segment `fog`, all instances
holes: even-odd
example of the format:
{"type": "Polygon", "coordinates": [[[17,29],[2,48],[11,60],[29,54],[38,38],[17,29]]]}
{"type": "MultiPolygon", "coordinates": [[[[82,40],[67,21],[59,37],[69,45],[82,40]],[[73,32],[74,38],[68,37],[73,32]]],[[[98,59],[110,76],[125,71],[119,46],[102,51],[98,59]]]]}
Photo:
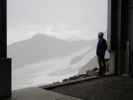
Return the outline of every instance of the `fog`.
{"type": "Polygon", "coordinates": [[[8,18],[7,16],[8,24],[8,44],[14,43],[14,42],[26,39],[31,37],[35,34],[40,33],[46,34],[54,36],[58,38],[69,40],[77,40],[95,38],[97,37],[97,32],[101,31],[106,33],[107,29],[107,0],[8,0],[7,5],[7,10],[8,18]]]}

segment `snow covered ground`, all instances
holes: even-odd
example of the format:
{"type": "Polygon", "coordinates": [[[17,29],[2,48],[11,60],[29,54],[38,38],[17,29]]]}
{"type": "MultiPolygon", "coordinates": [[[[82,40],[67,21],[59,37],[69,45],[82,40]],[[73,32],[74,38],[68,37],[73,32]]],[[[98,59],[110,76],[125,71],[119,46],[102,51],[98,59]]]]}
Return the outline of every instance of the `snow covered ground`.
{"type": "MultiPolygon", "coordinates": [[[[50,59],[46,61],[42,61],[34,64],[32,64],[17,68],[18,69],[13,69],[12,74],[12,80],[13,78],[12,84],[13,90],[16,89],[24,88],[29,87],[39,86],[49,84],[53,82],[61,81],[65,78],[67,78],[74,75],[78,74],[80,68],[90,61],[95,55],[95,50],[92,50],[78,62],[74,64],[70,64],[70,63],[75,56],[81,55],[87,52],[88,48],[85,49],[79,52],[77,52],[70,56],[61,57],[50,59]]],[[[89,66],[91,70],[93,67],[93,66],[89,66]]]]}

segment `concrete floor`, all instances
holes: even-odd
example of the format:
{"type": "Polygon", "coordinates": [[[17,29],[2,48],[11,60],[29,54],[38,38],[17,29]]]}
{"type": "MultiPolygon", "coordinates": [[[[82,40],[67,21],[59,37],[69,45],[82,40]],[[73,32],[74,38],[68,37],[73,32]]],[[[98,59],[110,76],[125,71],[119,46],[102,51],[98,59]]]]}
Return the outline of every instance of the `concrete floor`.
{"type": "Polygon", "coordinates": [[[81,82],[74,84],[72,84],[64,86],[53,88],[51,90],[59,93],[63,93],[63,94],[75,97],[80,98],[84,100],[133,100],[133,79],[128,77],[114,76],[109,76],[111,77],[107,77],[99,78],[100,79],[89,80],[81,82]]]}
{"type": "Polygon", "coordinates": [[[48,91],[44,89],[38,88],[30,88],[18,90],[14,91],[12,96],[11,98],[1,99],[0,100],[133,100],[133,79],[128,77],[116,76],[111,76],[107,77],[102,77],[97,79],[89,80],[88,79],[83,81],[72,84],[69,84],[57,87],[51,88],[49,92],[49,89],[48,91]]]}
{"type": "Polygon", "coordinates": [[[14,91],[11,98],[0,99],[1,100],[82,100],[74,97],[64,95],[50,91],[45,90],[40,88],[26,88],[28,89],[23,89],[14,91]]]}

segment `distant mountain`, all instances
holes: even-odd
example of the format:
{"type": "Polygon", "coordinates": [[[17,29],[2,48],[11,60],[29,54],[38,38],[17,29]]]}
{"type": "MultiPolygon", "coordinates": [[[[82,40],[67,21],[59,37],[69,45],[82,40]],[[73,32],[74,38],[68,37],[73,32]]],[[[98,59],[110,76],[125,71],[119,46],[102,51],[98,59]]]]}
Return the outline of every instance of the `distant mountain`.
{"type": "Polygon", "coordinates": [[[13,68],[18,68],[28,64],[30,64],[38,62],[52,58],[63,56],[71,55],[71,54],[80,50],[84,48],[85,47],[90,46],[94,46],[95,40],[87,41],[78,41],[72,42],[58,39],[54,37],[49,36],[41,34],[34,35],[31,39],[25,40],[9,45],[7,51],[8,49],[8,56],[13,58],[13,68]]]}

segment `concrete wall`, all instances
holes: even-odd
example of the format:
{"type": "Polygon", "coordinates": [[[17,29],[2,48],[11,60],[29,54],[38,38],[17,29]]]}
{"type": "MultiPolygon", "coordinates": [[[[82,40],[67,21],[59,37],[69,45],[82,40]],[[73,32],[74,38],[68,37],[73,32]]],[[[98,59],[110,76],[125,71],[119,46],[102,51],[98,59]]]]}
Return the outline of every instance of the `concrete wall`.
{"type": "Polygon", "coordinates": [[[108,21],[109,19],[108,28],[108,35],[110,36],[111,50],[112,50],[111,55],[112,68],[115,68],[115,73],[119,75],[124,74],[126,74],[133,75],[133,67],[132,69],[133,63],[133,0],[109,0],[109,5],[111,5],[111,11],[110,9],[108,10],[112,13],[111,14],[109,13],[108,21]],[[111,19],[110,17],[111,15],[111,19]]]}
{"type": "Polygon", "coordinates": [[[1,100],[1,98],[7,96],[11,96],[11,59],[7,59],[7,35],[6,37],[7,33],[7,25],[6,20],[7,22],[6,17],[6,0],[0,0],[0,99],[1,100]]]}
{"type": "Polygon", "coordinates": [[[130,57],[129,62],[129,70],[131,71],[129,71],[132,76],[133,76],[133,67],[132,69],[133,63],[133,0],[128,0],[128,4],[127,8],[128,12],[127,10],[128,20],[128,29],[127,29],[129,44],[129,51],[130,53],[129,56],[130,54],[129,59],[130,57]]]}
{"type": "Polygon", "coordinates": [[[110,55],[111,59],[110,59],[112,63],[110,65],[110,69],[109,70],[110,74],[114,74],[115,70],[115,52],[112,50],[110,49],[112,49],[111,44],[112,46],[111,41],[112,43],[111,38],[112,33],[111,30],[111,26],[112,22],[111,24],[111,17],[112,19],[111,14],[111,10],[112,12],[111,7],[111,0],[108,0],[108,21],[106,22],[108,22],[107,26],[108,24],[107,28],[108,26],[107,32],[108,30],[107,34],[108,48],[109,49],[111,50],[111,54],[110,55]]]}
{"type": "Polygon", "coordinates": [[[118,74],[119,72],[120,74],[120,69],[122,69],[118,66],[120,66],[120,55],[119,57],[120,53],[120,43],[121,27],[121,2],[122,4],[121,0],[108,0],[109,2],[109,6],[107,7],[109,7],[108,11],[109,9],[109,14],[110,16],[108,18],[108,23],[109,21],[108,26],[108,34],[109,36],[107,37],[110,37],[111,51],[111,66],[114,72],[118,74]]]}

